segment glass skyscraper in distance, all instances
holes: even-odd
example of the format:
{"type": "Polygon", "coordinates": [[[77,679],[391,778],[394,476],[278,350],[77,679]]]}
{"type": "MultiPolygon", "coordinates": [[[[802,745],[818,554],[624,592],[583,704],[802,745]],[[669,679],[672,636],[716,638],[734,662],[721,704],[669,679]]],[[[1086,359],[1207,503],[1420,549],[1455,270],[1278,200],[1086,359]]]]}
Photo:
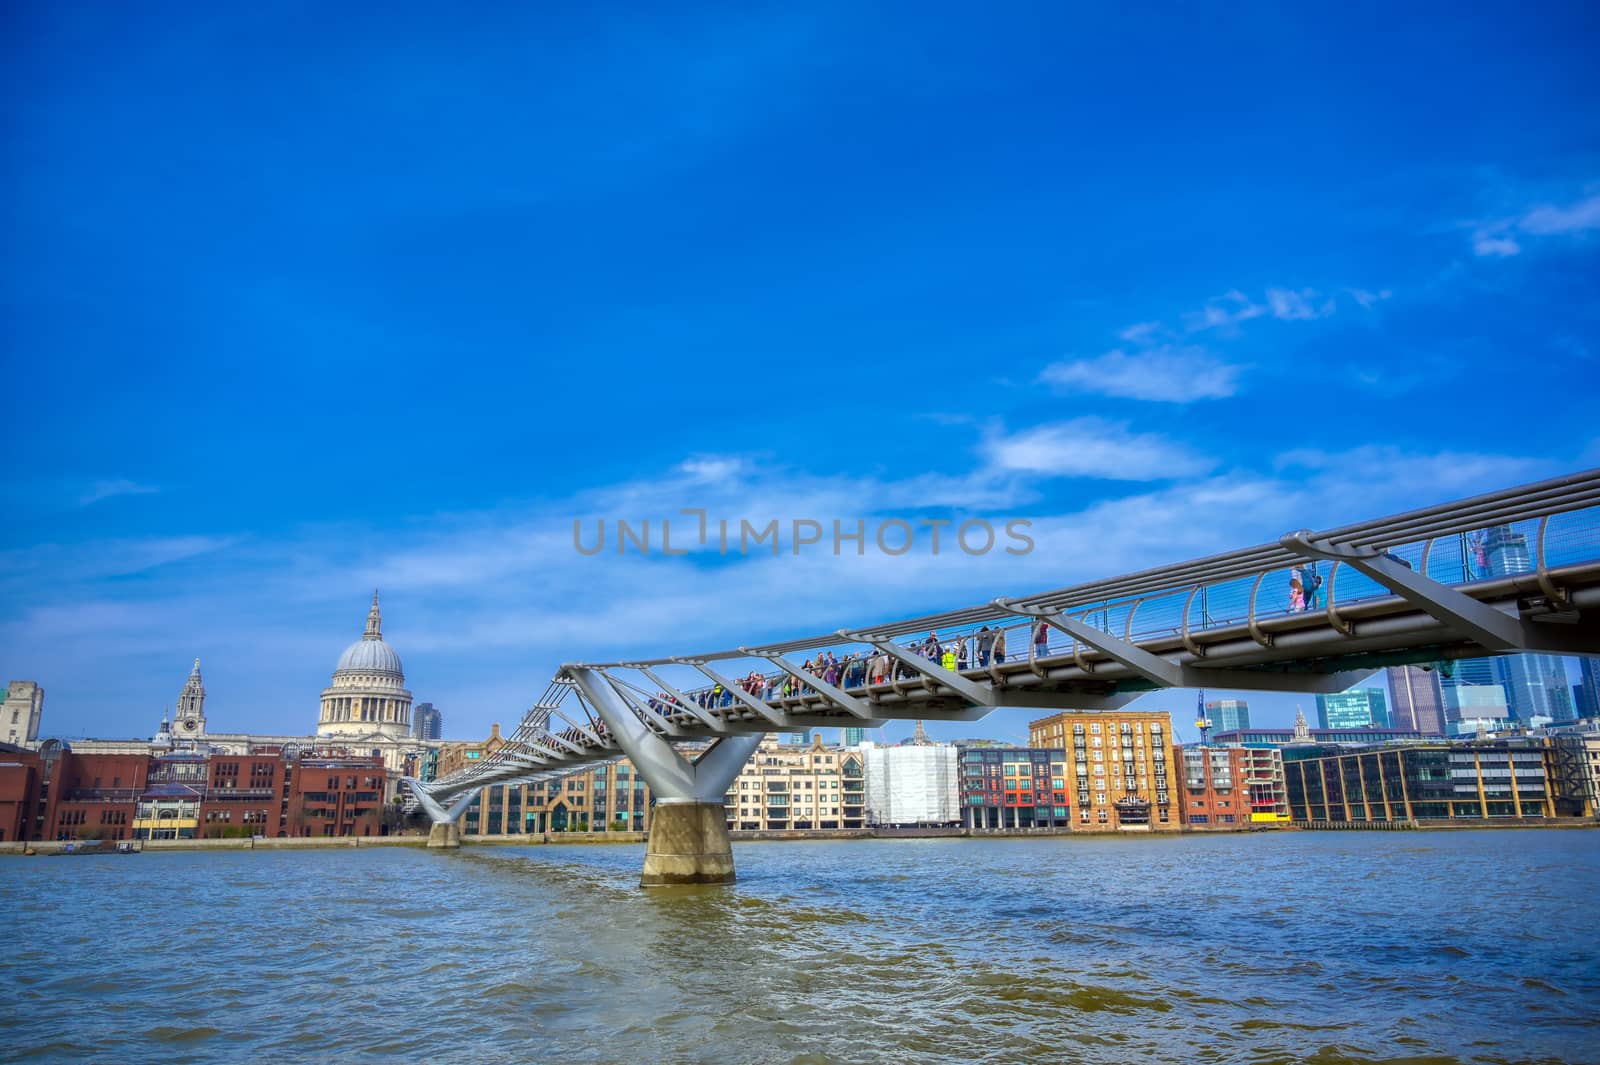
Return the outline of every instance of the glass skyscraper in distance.
{"type": "Polygon", "coordinates": [[[1219,732],[1246,730],[1251,728],[1247,701],[1242,699],[1218,699],[1205,702],[1205,713],[1212,721],[1212,727],[1219,732]]]}
{"type": "Polygon", "coordinates": [[[1390,715],[1393,727],[1415,731],[1427,735],[1444,735],[1446,730],[1446,718],[1444,693],[1438,671],[1417,666],[1399,666],[1386,669],[1386,676],[1391,698],[1392,710],[1390,715]]]}
{"type": "MultiPolygon", "coordinates": [[[[1518,654],[1492,659],[1493,680],[1503,686],[1511,719],[1525,724],[1538,715],[1557,721],[1571,720],[1573,714],[1564,664],[1559,657],[1543,654],[1518,654]],[[1553,690],[1563,694],[1552,699],[1553,690]]],[[[1534,572],[1526,534],[1509,525],[1498,525],[1468,537],[1474,557],[1482,560],[1481,565],[1487,577],[1509,576],[1534,572]]]]}
{"type": "Polygon", "coordinates": [[[1381,728],[1391,728],[1386,698],[1383,688],[1353,688],[1341,693],[1316,696],[1319,724],[1320,729],[1358,728],[1372,725],[1381,728]]]}
{"type": "Polygon", "coordinates": [[[431,702],[417,704],[413,709],[412,721],[414,738],[425,740],[442,740],[442,714],[431,702]]]}
{"type": "Polygon", "coordinates": [[[1574,694],[1575,710],[1579,717],[1588,718],[1600,717],[1600,657],[1585,656],[1578,659],[1580,675],[1580,684],[1574,694]]]}

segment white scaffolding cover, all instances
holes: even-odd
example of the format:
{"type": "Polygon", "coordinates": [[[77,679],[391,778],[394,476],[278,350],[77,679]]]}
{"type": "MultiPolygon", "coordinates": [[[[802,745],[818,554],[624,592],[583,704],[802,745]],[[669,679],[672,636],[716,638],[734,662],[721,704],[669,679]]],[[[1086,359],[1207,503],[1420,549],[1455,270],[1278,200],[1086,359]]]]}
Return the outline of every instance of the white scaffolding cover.
{"type": "Polygon", "coordinates": [[[957,747],[949,745],[883,747],[863,742],[866,780],[867,813],[869,824],[881,825],[947,824],[960,822],[957,747]]]}

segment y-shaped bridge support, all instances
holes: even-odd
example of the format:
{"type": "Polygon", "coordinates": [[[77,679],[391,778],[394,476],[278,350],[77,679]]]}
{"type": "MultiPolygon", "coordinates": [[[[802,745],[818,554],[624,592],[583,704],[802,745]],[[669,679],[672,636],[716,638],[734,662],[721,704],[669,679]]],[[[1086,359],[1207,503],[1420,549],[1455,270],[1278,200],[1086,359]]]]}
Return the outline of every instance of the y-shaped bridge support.
{"type": "Polygon", "coordinates": [[[473,788],[455,798],[447,808],[410,778],[404,778],[410,790],[432,823],[427,848],[459,848],[460,842],[459,819],[478,795],[482,788],[473,788]]]}
{"type": "Polygon", "coordinates": [[[687,761],[662,736],[647,725],[600,670],[571,666],[564,670],[605,723],[611,735],[652,790],[655,802],[641,882],[642,887],[689,884],[723,884],[735,882],[735,873],[726,821],[724,795],[762,739],[760,733],[722,736],[694,762],[687,761]]]}

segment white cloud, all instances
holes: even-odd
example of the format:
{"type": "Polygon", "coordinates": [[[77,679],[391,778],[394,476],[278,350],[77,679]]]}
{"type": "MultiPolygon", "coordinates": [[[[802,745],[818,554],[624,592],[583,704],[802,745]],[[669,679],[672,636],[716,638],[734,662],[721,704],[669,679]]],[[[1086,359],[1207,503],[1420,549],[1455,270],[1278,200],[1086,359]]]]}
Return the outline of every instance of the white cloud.
{"type": "Polygon", "coordinates": [[[1132,433],[1126,424],[1093,417],[1086,417],[1064,422],[1038,426],[1012,434],[991,436],[983,444],[983,455],[995,470],[1056,477],[1083,477],[1109,480],[1140,481],[1177,479],[1206,473],[1216,463],[1158,435],[1132,433]]]}
{"type": "Polygon", "coordinates": [[[1361,307],[1369,309],[1382,301],[1392,298],[1392,290],[1386,289],[1375,292],[1358,288],[1347,290],[1361,307]]]}
{"type": "Polygon", "coordinates": [[[78,506],[85,507],[106,499],[127,495],[152,494],[160,491],[159,487],[141,484],[127,479],[114,479],[94,482],[78,497],[78,506]]]}
{"type": "MultiPolygon", "coordinates": [[[[1273,287],[1267,290],[1263,302],[1259,303],[1236,288],[1212,299],[1200,310],[1184,315],[1189,332],[1231,327],[1248,320],[1267,316],[1280,321],[1308,321],[1333,315],[1337,308],[1337,300],[1331,296],[1324,297],[1318,290],[1312,288],[1290,289],[1273,287]]],[[[1373,299],[1373,294],[1362,291],[1362,295],[1373,299]]]]}
{"type": "Polygon", "coordinates": [[[1331,299],[1321,300],[1318,291],[1309,288],[1299,290],[1269,289],[1267,293],[1267,304],[1273,317],[1282,321],[1312,320],[1330,315],[1335,311],[1335,301],[1331,299]]]}
{"type": "Polygon", "coordinates": [[[1474,253],[1481,257],[1510,257],[1519,254],[1522,249],[1516,240],[1506,235],[1481,231],[1474,236],[1474,253]]]}
{"type": "Polygon", "coordinates": [[[1130,343],[1145,343],[1160,329],[1160,321],[1148,321],[1132,324],[1119,333],[1120,338],[1130,343]]]}
{"type": "Polygon", "coordinates": [[[1600,228],[1600,193],[1565,207],[1542,205],[1533,208],[1523,215],[1518,224],[1519,228],[1526,233],[1541,235],[1561,235],[1581,233],[1600,228]]]}
{"type": "Polygon", "coordinates": [[[1544,237],[1580,236],[1600,228],[1600,194],[1594,194],[1567,205],[1539,204],[1515,217],[1475,224],[1473,238],[1474,253],[1481,257],[1512,257],[1524,251],[1517,235],[1544,237]]]}
{"type": "Polygon", "coordinates": [[[1040,381],[1061,389],[1153,401],[1186,403],[1202,399],[1224,398],[1236,392],[1242,367],[1217,359],[1198,347],[1162,346],[1131,354],[1118,349],[1092,359],[1058,361],[1048,366],[1039,374],[1040,381]]]}
{"type": "Polygon", "coordinates": [[[1190,332],[1235,325],[1240,322],[1259,317],[1267,313],[1266,308],[1254,302],[1239,290],[1235,289],[1208,301],[1207,305],[1199,311],[1184,315],[1190,332]]]}
{"type": "Polygon", "coordinates": [[[737,456],[715,456],[697,455],[683,462],[677,467],[678,471],[697,481],[718,482],[725,481],[741,473],[746,467],[746,460],[737,456]]]}
{"type": "MultiPolygon", "coordinates": [[[[1400,505],[1383,509],[1411,509],[1419,492],[1443,498],[1531,480],[1548,473],[1552,464],[1547,460],[1479,453],[1446,451],[1420,455],[1391,446],[1367,445],[1341,452],[1312,449],[1291,450],[1278,456],[1273,465],[1277,471],[1311,471],[1351,487],[1353,502],[1365,497],[1359,484],[1386,485],[1400,505]]],[[[1382,494],[1372,497],[1375,503],[1383,499],[1382,494]]]]}

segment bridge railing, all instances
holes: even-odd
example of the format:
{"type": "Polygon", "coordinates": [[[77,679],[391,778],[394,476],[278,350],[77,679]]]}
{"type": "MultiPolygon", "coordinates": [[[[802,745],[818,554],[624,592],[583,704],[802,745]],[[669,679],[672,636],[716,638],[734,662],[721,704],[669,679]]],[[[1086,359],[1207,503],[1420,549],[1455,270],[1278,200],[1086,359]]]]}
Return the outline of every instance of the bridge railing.
{"type": "MultiPolygon", "coordinates": [[[[1263,627],[1308,614],[1342,625],[1339,609],[1393,596],[1387,588],[1345,564],[1300,559],[1277,544],[1259,547],[1169,568],[1170,581],[1161,581],[1161,570],[1018,600],[1022,604],[1052,606],[1115,638],[1138,644],[1177,640],[1195,652],[1201,635],[1223,629],[1247,629],[1265,641],[1263,627]],[[1131,588],[1128,594],[1095,595],[1101,589],[1131,588]]],[[[1335,543],[1372,547],[1443,584],[1459,587],[1531,573],[1552,584],[1561,568],[1600,562],[1600,470],[1320,534],[1335,543]]],[[[845,663],[834,685],[847,692],[891,689],[918,676],[864,641],[834,634],[763,647],[636,663],[617,663],[611,668],[641,665],[670,669],[675,662],[703,660],[773,707],[793,706],[813,695],[813,690],[759,656],[764,652],[782,653],[797,664],[809,662],[820,679],[827,668],[815,664],[828,651],[845,663]],[[858,658],[866,662],[865,677],[849,664],[858,658]]],[[[1003,634],[1005,664],[1099,655],[1059,629],[1040,626],[1036,619],[992,604],[877,627],[876,634],[892,632],[896,646],[915,653],[937,631],[940,652],[954,651],[960,673],[979,678],[984,669],[975,645],[983,632],[1003,634]]],[[[676,688],[702,710],[735,707],[739,700],[710,683],[676,688]]],[[[649,711],[694,718],[666,692],[648,693],[649,684],[637,689],[649,711]]]]}

